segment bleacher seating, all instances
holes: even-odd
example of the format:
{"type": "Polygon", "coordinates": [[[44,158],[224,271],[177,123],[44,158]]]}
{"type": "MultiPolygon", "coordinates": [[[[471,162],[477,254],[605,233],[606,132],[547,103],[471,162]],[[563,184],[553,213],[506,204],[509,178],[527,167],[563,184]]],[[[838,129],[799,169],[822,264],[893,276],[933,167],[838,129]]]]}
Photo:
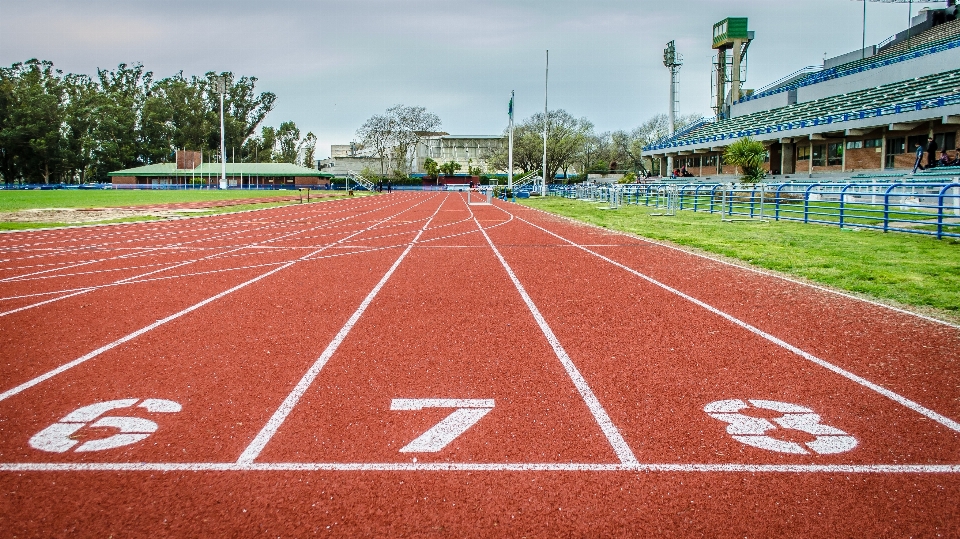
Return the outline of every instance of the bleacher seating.
{"type": "Polygon", "coordinates": [[[960,69],[904,81],[759,112],[710,123],[704,123],[691,132],[649,145],[644,150],[654,150],[729,139],[835,123],[842,124],[836,129],[843,129],[842,123],[846,121],[890,115],[927,108],[960,104],[960,69]]]}
{"type": "Polygon", "coordinates": [[[906,41],[900,43],[874,56],[811,73],[765,91],[746,96],[738,101],[740,103],[814,84],[916,58],[949,49],[960,47],[960,18],[934,27],[906,41]]]}

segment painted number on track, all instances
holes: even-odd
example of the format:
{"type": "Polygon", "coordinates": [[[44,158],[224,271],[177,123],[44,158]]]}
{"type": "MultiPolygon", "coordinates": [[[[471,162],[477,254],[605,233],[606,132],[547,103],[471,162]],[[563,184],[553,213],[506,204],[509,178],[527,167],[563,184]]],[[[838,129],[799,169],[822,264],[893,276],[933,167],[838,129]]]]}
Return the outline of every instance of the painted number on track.
{"type": "Polygon", "coordinates": [[[727,431],[735,439],[747,445],[776,452],[796,454],[810,454],[800,443],[776,439],[766,434],[769,431],[779,428],[798,430],[816,436],[815,440],[805,443],[807,448],[818,454],[830,454],[841,453],[853,449],[858,443],[856,438],[837,428],[822,424],[820,416],[810,409],[796,404],[766,400],[749,400],[749,405],[740,399],[714,401],[703,408],[712,417],[728,424],[727,431]],[[775,425],[766,419],[745,415],[741,412],[752,407],[780,412],[781,416],[773,419],[775,425]]]}
{"type": "Polygon", "coordinates": [[[421,410],[425,408],[456,408],[456,410],[411,442],[398,451],[405,453],[424,452],[438,452],[476,423],[494,408],[494,399],[392,399],[390,410],[421,410]]]}
{"type": "MultiPolygon", "coordinates": [[[[58,453],[66,452],[79,443],[72,436],[85,426],[101,428],[106,426],[121,431],[108,437],[83,442],[75,451],[80,452],[99,451],[129,445],[143,440],[158,429],[157,423],[143,418],[124,416],[99,416],[113,409],[129,408],[140,400],[135,398],[102,402],[81,407],[34,435],[29,441],[30,446],[39,450],[58,453]]],[[[182,405],[173,401],[161,399],[145,399],[136,407],[143,408],[152,413],[160,412],[164,413],[179,412],[182,405]]]]}

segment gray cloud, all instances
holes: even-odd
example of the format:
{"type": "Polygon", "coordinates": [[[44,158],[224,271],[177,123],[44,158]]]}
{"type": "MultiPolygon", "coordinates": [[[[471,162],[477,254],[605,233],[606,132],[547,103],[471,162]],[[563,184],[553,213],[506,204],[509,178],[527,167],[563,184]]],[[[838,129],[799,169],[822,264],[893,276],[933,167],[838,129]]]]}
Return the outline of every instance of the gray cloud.
{"type": "MultiPolygon", "coordinates": [[[[550,49],[550,105],[593,120],[599,130],[628,129],[666,108],[668,76],[660,61],[664,44],[674,38],[685,60],[680,77],[680,112],[708,114],[711,24],[728,16],[748,16],[757,39],[751,47],[747,87],[759,87],[796,69],[860,47],[862,3],[849,0],[807,0],[798,3],[757,0],[680,2],[605,0],[591,2],[558,0],[346,0],[253,2],[248,0],[191,2],[180,1],[105,0],[74,2],[63,0],[0,0],[0,63],[5,65],[35,57],[52,60],[61,70],[94,74],[96,69],[140,61],[160,78],[183,70],[187,75],[224,70],[260,77],[259,88],[277,93],[280,99],[268,123],[291,119],[319,136],[321,156],[335,143],[348,142],[364,119],[397,103],[425,106],[442,117],[445,131],[466,134],[500,133],[506,125],[506,103],[511,90],[517,91],[517,113],[521,118],[543,109],[543,51],[550,49]]],[[[906,5],[868,4],[867,43],[876,43],[906,25],[906,5]]]]}

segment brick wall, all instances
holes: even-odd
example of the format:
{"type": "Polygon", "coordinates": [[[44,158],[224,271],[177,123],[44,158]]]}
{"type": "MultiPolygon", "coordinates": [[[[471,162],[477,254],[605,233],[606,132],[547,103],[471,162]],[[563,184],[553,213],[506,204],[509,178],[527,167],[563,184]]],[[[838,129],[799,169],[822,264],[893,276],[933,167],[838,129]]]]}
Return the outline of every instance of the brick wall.
{"type": "Polygon", "coordinates": [[[132,176],[115,176],[111,178],[113,184],[136,184],[136,178],[132,176]]]}
{"type": "Polygon", "coordinates": [[[878,170],[882,167],[883,159],[883,155],[880,148],[858,148],[856,149],[849,149],[845,150],[846,166],[846,171],[874,170],[878,170]]]}

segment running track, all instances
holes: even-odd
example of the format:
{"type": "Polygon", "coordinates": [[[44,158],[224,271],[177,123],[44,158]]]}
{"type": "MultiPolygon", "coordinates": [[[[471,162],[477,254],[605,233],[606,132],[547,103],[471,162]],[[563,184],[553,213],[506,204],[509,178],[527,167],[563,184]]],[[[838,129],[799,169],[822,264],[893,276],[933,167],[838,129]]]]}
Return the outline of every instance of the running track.
{"type": "Polygon", "coordinates": [[[0,526],[5,536],[543,536],[958,536],[960,525],[960,328],[506,203],[469,206],[463,193],[397,193],[196,219],[2,234],[0,244],[0,526]]]}

